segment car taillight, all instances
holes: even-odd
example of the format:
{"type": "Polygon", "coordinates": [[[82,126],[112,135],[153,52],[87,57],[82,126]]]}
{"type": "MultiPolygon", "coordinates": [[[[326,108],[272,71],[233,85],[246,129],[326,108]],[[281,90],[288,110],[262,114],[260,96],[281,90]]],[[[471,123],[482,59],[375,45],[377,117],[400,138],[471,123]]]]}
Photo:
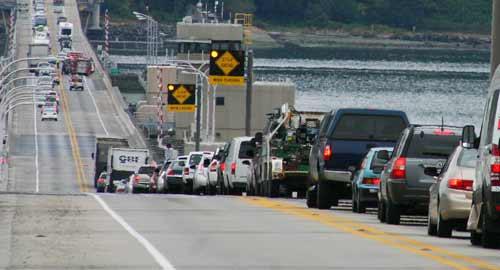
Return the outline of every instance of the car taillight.
{"type": "Polygon", "coordinates": [[[330,159],[332,155],[332,149],[330,145],[326,145],[323,152],[323,160],[330,160],[330,159]]]}
{"type": "Polygon", "coordinates": [[[380,178],[363,178],[362,183],[366,185],[373,185],[378,186],[380,182],[380,178]]]}
{"type": "MultiPolygon", "coordinates": [[[[490,166],[490,177],[492,178],[496,178],[496,179],[500,178],[500,150],[498,145],[496,144],[492,144],[491,151],[493,158],[492,162],[490,166]]],[[[492,180],[492,187],[493,185],[493,181],[495,181],[496,180],[492,180]]]]}
{"type": "Polygon", "coordinates": [[[406,158],[404,157],[399,157],[394,163],[390,176],[391,179],[402,179],[406,178],[406,158]]]}
{"type": "Polygon", "coordinates": [[[220,166],[220,170],[223,171],[225,170],[226,164],[225,163],[221,163],[220,166]]]}
{"type": "Polygon", "coordinates": [[[452,189],[461,190],[472,191],[473,181],[474,180],[456,179],[449,179],[448,182],[448,188],[452,189]]]}
{"type": "Polygon", "coordinates": [[[216,171],[217,167],[217,163],[215,162],[211,164],[210,167],[210,171],[212,172],[216,171]]]}
{"type": "Polygon", "coordinates": [[[167,171],[167,175],[171,175],[170,176],[174,175],[174,171],[172,169],[168,169],[167,171]]]}
{"type": "Polygon", "coordinates": [[[134,180],[137,184],[140,180],[140,176],[136,175],[134,178],[134,180]]]}
{"type": "Polygon", "coordinates": [[[231,164],[231,174],[235,175],[236,169],[236,163],[234,162],[232,163],[231,164]]]}
{"type": "Polygon", "coordinates": [[[105,179],[104,178],[100,178],[96,181],[99,183],[105,183],[105,179]]]}
{"type": "Polygon", "coordinates": [[[185,167],[187,168],[184,168],[184,175],[189,175],[189,168],[185,167]]]}

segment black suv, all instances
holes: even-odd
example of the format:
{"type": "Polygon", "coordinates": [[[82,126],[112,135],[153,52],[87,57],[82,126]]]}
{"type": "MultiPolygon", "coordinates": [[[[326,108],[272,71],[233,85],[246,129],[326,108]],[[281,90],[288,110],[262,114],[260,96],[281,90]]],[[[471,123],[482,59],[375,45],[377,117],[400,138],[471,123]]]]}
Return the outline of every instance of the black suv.
{"type": "Polygon", "coordinates": [[[327,209],[338,204],[339,199],[350,199],[352,195],[351,186],[353,174],[358,168],[362,160],[371,148],[378,147],[393,147],[402,131],[409,125],[408,119],[405,113],[401,111],[366,109],[348,109],[339,109],[326,114],[322,121],[319,133],[313,144],[309,157],[309,173],[310,187],[307,192],[307,206],[322,209],[327,209]]]}
{"type": "MultiPolygon", "coordinates": [[[[433,177],[425,170],[439,170],[443,167],[449,156],[459,144],[461,137],[461,127],[430,125],[412,125],[403,131],[389,161],[381,175],[380,188],[378,194],[379,204],[378,216],[381,222],[386,222],[390,224],[399,224],[401,214],[427,214],[428,210],[429,196],[429,188],[435,181],[433,177]]],[[[389,155],[385,156],[389,159],[389,155]]]]}

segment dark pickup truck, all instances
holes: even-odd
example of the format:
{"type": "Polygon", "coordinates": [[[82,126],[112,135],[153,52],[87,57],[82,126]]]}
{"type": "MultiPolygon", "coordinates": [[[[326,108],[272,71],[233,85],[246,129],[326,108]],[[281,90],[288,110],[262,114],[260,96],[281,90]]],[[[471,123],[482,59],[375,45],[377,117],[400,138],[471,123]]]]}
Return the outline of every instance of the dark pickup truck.
{"type": "Polygon", "coordinates": [[[319,133],[312,147],[309,158],[309,174],[310,186],[307,192],[307,207],[317,207],[321,209],[327,209],[338,204],[338,200],[351,198],[351,184],[353,174],[360,164],[362,159],[371,148],[378,147],[394,147],[401,133],[409,124],[406,114],[402,111],[367,109],[339,109],[326,114],[321,124],[319,133]]]}

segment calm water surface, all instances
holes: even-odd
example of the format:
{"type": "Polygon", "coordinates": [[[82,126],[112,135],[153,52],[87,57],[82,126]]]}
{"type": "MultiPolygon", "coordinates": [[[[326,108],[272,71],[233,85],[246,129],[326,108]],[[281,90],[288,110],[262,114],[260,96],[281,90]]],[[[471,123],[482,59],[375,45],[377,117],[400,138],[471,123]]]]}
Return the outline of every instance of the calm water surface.
{"type": "MultiPolygon", "coordinates": [[[[365,59],[356,59],[356,54],[337,56],[338,59],[325,57],[325,52],[319,57],[313,53],[285,58],[256,58],[256,75],[258,79],[269,80],[291,80],[297,84],[296,105],[300,110],[319,111],[327,111],[335,108],[350,107],[398,109],[406,111],[412,123],[428,124],[441,123],[442,116],[446,124],[459,125],[472,124],[479,126],[487,89],[489,75],[488,56],[480,53],[462,52],[422,54],[420,58],[416,57],[415,52],[411,52],[412,57],[408,59],[404,53],[387,51],[388,57],[379,52],[379,57],[360,57],[365,59]]],[[[263,54],[268,56],[273,54],[263,54]]]]}

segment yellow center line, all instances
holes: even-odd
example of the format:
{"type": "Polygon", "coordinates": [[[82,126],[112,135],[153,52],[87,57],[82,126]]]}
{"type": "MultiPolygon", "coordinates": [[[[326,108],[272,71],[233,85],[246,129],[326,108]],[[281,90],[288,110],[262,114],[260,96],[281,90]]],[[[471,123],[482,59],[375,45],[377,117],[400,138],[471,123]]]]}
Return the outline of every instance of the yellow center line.
{"type": "MultiPolygon", "coordinates": [[[[60,81],[59,88],[61,96],[61,105],[67,130],[70,140],[72,155],[73,156],[76,173],[76,178],[81,193],[82,192],[88,192],[88,188],[85,180],[79,146],[74,127],[72,121],[70,113],[69,105],[69,101],[66,95],[64,84],[64,78],[62,74],[60,69],[57,69],[57,75],[60,81]]],[[[52,54],[57,57],[57,48],[56,50],[57,43],[55,37],[58,34],[52,33],[51,36],[52,49],[52,54]]],[[[49,33],[51,28],[52,21],[48,19],[47,23],[49,28],[49,33]]],[[[48,14],[49,8],[48,10],[49,5],[46,3],[46,9],[48,14]]]]}
{"type": "Polygon", "coordinates": [[[270,209],[312,221],[318,222],[329,227],[367,239],[373,240],[383,244],[425,257],[441,264],[446,265],[454,269],[462,270],[473,269],[499,270],[500,266],[494,265],[482,260],[470,257],[412,239],[399,234],[386,232],[353,220],[335,215],[330,212],[317,211],[304,208],[285,202],[253,197],[241,197],[242,200],[253,205],[270,209]]]}

